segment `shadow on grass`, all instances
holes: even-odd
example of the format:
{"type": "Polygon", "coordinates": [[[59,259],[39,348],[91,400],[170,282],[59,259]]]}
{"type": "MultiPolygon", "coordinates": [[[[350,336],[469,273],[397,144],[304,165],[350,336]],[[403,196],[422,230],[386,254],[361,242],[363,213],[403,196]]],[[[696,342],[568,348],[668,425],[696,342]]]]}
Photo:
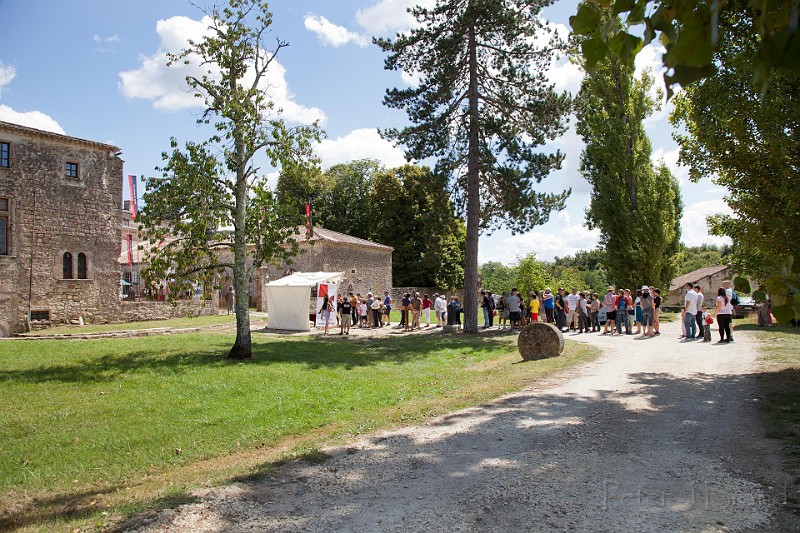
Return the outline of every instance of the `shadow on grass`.
{"type": "MultiPolygon", "coordinates": [[[[350,369],[383,363],[403,363],[424,358],[437,351],[449,349],[467,356],[476,352],[500,350],[517,350],[507,337],[485,335],[463,336],[429,335],[372,339],[365,341],[349,342],[343,339],[325,339],[314,337],[298,339],[253,337],[253,359],[232,361],[225,358],[230,347],[231,337],[215,336],[185,336],[182,343],[166,347],[153,338],[131,339],[129,343],[132,347],[152,345],[152,348],[119,353],[118,344],[104,346],[104,340],[74,341],[92,343],[97,347],[97,355],[86,355],[73,364],[47,364],[45,360],[39,367],[0,370],[0,382],[63,382],[88,383],[111,382],[123,376],[142,372],[178,374],[201,367],[217,367],[240,364],[251,365],[290,364],[303,365],[313,369],[333,367],[350,369]]],[[[169,338],[180,340],[182,336],[176,335],[169,338]]],[[[29,344],[32,349],[39,345],[29,344]]]]}

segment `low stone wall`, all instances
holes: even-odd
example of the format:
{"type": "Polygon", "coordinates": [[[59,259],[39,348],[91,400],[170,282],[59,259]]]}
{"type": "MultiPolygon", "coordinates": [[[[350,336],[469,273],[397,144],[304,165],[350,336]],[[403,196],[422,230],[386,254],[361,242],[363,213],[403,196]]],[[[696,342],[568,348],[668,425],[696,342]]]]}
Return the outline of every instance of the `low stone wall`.
{"type": "Polygon", "coordinates": [[[122,302],[120,311],[116,321],[123,322],[129,322],[153,320],[162,320],[176,318],[218,315],[218,306],[214,300],[179,300],[173,302],[151,301],[122,302]]]}

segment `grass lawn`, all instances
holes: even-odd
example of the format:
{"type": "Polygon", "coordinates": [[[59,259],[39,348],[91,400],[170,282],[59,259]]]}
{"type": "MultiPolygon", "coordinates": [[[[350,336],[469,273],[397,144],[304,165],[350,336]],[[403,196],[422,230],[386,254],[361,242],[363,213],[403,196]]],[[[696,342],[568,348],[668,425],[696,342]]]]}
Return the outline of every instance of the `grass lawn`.
{"type": "Polygon", "coordinates": [[[372,339],[267,336],[253,333],[255,359],[245,362],[229,362],[222,359],[234,340],[230,334],[190,333],[178,335],[138,338],[61,341],[3,341],[0,357],[0,501],[0,528],[21,527],[32,530],[54,527],[60,530],[103,521],[104,513],[128,513],[182,497],[189,488],[261,473],[279,460],[311,453],[322,445],[346,441],[355,435],[381,428],[411,423],[469,405],[473,405],[525,386],[539,377],[597,356],[593,347],[569,342],[562,357],[520,364],[514,335],[419,335],[372,339]]]}
{"type": "MultiPolygon", "coordinates": [[[[789,456],[788,470],[796,477],[796,482],[800,483],[800,328],[774,325],[767,328],[756,327],[754,316],[734,321],[734,338],[737,331],[753,331],[763,344],[760,362],[762,372],[759,376],[759,386],[763,399],[763,408],[765,412],[768,436],[785,440],[785,446],[789,456]]],[[[793,502],[796,508],[800,502],[793,502]]]]}

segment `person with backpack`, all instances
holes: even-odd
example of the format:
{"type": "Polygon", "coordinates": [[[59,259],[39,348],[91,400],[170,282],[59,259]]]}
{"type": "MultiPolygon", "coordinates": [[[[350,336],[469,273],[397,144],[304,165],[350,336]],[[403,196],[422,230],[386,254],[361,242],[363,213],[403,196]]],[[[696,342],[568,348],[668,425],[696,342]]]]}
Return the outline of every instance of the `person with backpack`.
{"type": "MultiPolygon", "coordinates": [[[[738,305],[739,305],[740,301],[738,295],[731,286],[731,280],[724,280],[722,285],[726,292],[726,295],[731,306],[733,308],[738,305]]],[[[731,320],[729,327],[729,338],[728,342],[733,342],[732,331],[733,333],[733,321],[731,320]]]]}
{"type": "Polygon", "coordinates": [[[506,291],[502,291],[501,295],[496,305],[497,313],[498,311],[499,325],[500,329],[504,331],[508,329],[508,320],[509,314],[507,302],[508,298],[506,291]]]}
{"type": "Polygon", "coordinates": [[[628,312],[629,306],[628,300],[624,289],[619,289],[616,304],[617,311],[616,316],[617,333],[622,336],[623,324],[624,326],[626,335],[631,335],[630,321],[628,312]]]}
{"type": "Polygon", "coordinates": [[[492,296],[490,291],[481,291],[482,300],[481,305],[483,310],[484,318],[484,322],[483,329],[489,328],[493,326],[493,314],[495,306],[492,296]]]}
{"type": "Polygon", "coordinates": [[[643,327],[643,336],[654,336],[655,305],[653,296],[651,294],[648,286],[644,285],[641,289],[640,305],[642,316],[641,322],[643,327]]]}

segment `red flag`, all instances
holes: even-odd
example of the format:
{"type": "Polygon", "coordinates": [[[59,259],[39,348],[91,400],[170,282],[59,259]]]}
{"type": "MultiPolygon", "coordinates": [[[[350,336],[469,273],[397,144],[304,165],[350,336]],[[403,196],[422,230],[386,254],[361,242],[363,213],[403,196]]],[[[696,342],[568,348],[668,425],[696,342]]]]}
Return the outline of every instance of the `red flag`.
{"type": "Polygon", "coordinates": [[[319,298],[323,298],[328,295],[328,284],[319,284],[318,296],[319,298]]]}
{"type": "Polygon", "coordinates": [[[311,208],[310,203],[307,203],[305,207],[306,211],[306,217],[307,235],[310,239],[311,233],[311,208]]]}
{"type": "Polygon", "coordinates": [[[128,175],[128,179],[131,199],[131,207],[132,219],[135,219],[137,214],[137,196],[136,177],[132,175],[128,175]]]}
{"type": "Polygon", "coordinates": [[[126,235],[127,243],[128,265],[132,265],[132,235],[129,233],[126,235]]]}

